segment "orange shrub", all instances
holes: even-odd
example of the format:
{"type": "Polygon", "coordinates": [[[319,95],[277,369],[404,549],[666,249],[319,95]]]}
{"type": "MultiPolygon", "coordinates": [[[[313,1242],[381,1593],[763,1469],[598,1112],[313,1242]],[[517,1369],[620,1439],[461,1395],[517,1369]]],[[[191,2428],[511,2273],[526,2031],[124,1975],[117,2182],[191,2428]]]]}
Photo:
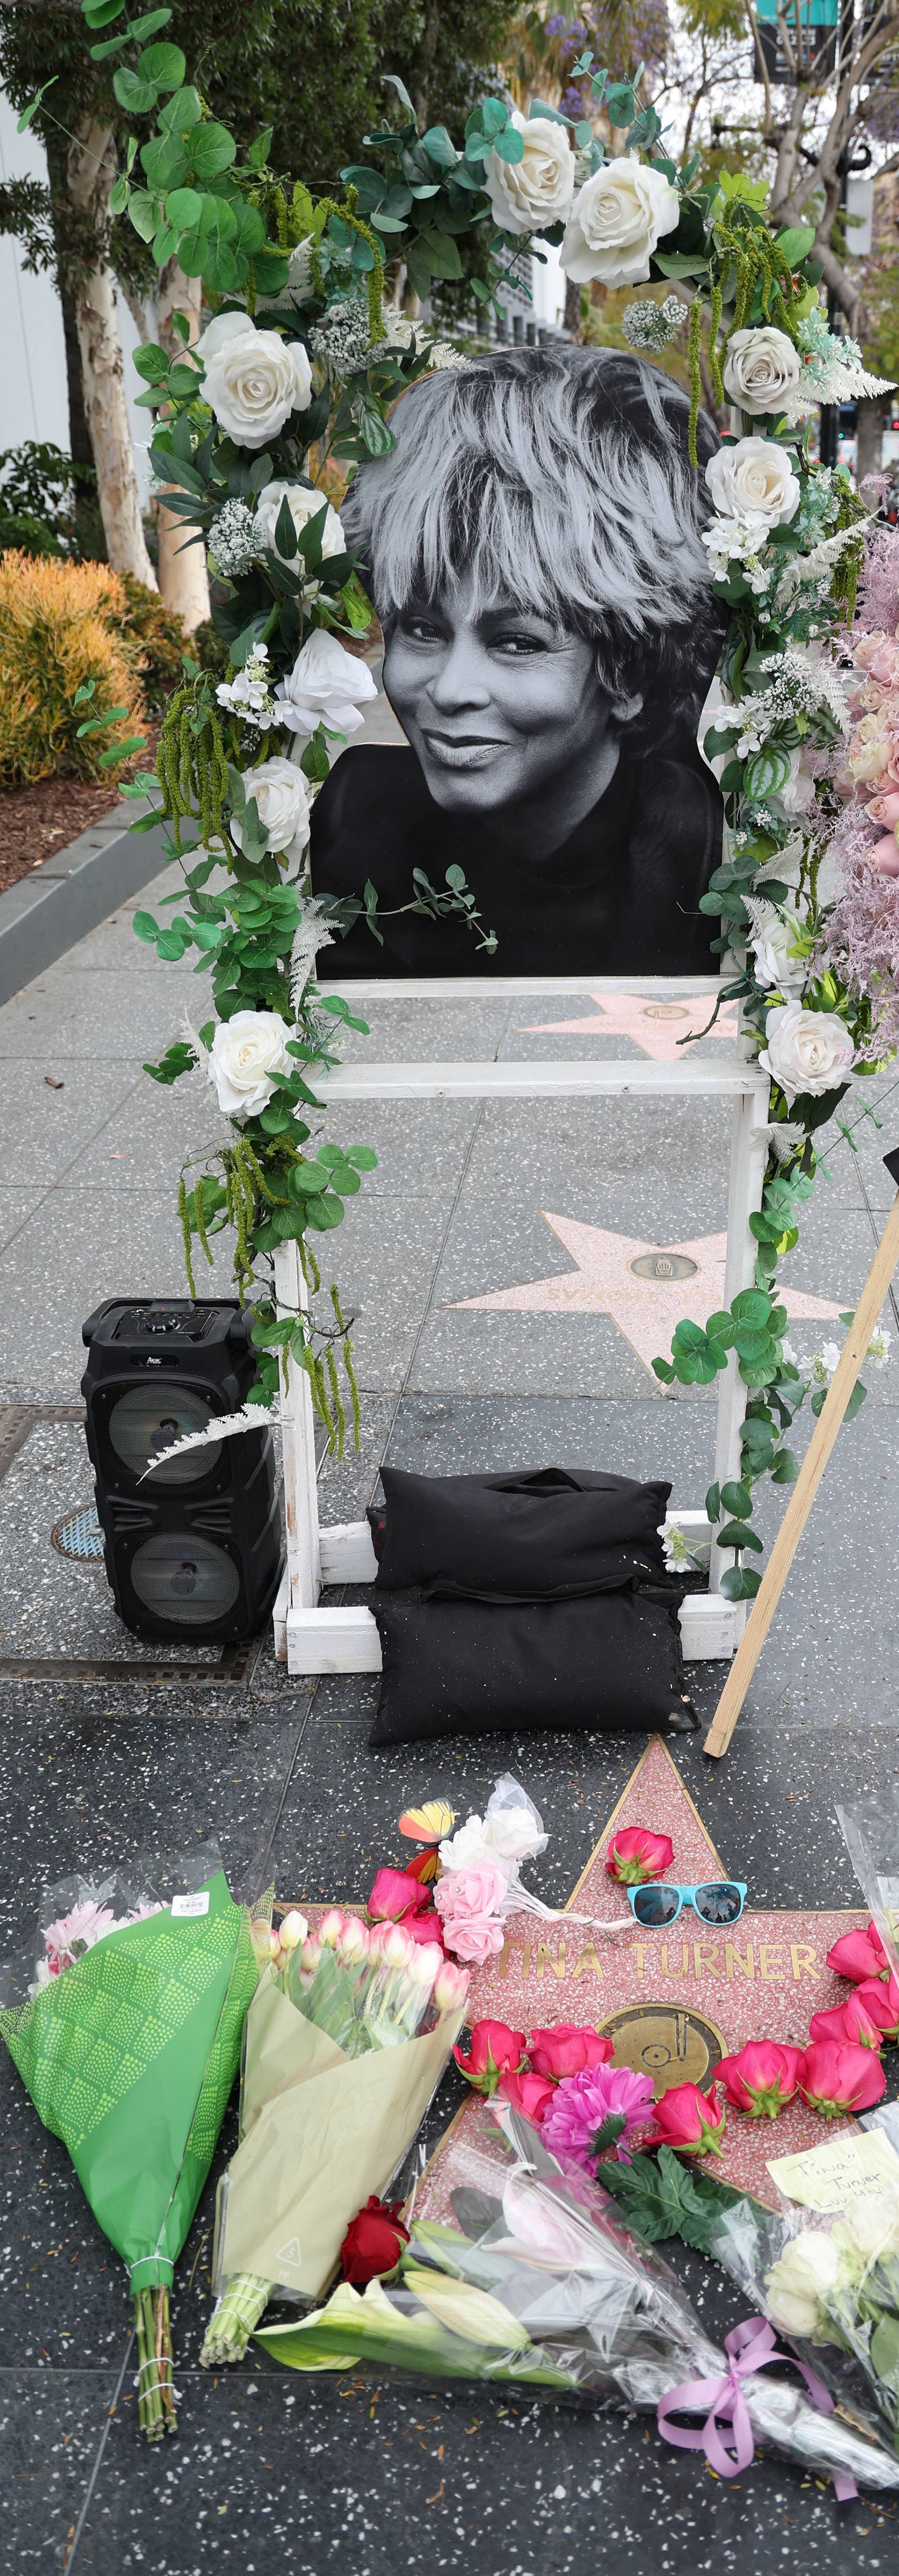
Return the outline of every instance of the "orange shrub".
{"type": "Polygon", "coordinates": [[[100,753],[142,728],[143,712],[140,683],[140,651],[125,633],[129,606],[122,583],[106,564],[31,557],[15,549],[0,555],[0,785],[26,783],[68,768],[87,780],[115,776],[115,767],[99,768],[100,753]],[[88,715],[121,705],[129,714],[108,731],[77,739],[77,727],[88,715]],[[92,703],[73,707],[77,687],[91,679],[97,683],[92,703]]]}

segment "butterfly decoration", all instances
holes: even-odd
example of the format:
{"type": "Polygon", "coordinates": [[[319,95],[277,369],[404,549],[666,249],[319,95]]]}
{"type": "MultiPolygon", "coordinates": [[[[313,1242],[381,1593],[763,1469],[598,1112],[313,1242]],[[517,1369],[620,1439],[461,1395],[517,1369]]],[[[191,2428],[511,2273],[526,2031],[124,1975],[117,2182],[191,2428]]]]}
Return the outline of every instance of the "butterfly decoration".
{"type": "Polygon", "coordinates": [[[439,1871],[438,1844],[451,1833],[455,1820],[455,1812],[445,1800],[435,1799],[420,1807],[407,1809],[398,1820],[398,1830],[406,1838],[424,1846],[411,1859],[401,1862],[405,1873],[425,1885],[437,1876],[439,1871]]]}

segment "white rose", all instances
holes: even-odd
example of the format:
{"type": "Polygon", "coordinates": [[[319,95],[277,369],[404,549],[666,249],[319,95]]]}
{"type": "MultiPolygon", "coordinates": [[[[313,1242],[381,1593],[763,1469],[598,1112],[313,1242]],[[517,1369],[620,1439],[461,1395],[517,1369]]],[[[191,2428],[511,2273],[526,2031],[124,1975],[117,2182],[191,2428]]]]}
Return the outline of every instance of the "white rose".
{"type": "Polygon", "coordinates": [[[799,1002],[791,1002],[768,1011],[765,1029],[766,1046],[758,1061],[783,1090],[789,1105],[800,1094],[821,1095],[845,1083],[854,1063],[853,1042],[845,1024],[836,1014],[803,1009],[799,1002]]]}
{"type": "Polygon", "coordinates": [[[772,325],[733,332],[728,344],[723,376],[724,385],[732,400],[751,416],[781,412],[787,398],[799,386],[802,370],[799,355],[785,334],[772,325]]]}
{"type": "Polygon", "coordinates": [[[785,992],[792,988],[800,992],[805,978],[806,959],[790,953],[797,940],[798,926],[792,918],[773,912],[750,942],[753,950],[755,981],[765,988],[777,988],[785,992]]]}
{"type": "Polygon", "coordinates": [[[331,731],[346,734],[357,731],[363,722],[359,704],[377,697],[377,686],[363,661],[347,652],[333,635],[322,629],[315,629],[302,647],[291,674],[277,685],[276,696],[281,720],[294,731],[312,733],[321,722],[331,731]]]}
{"type": "Polygon", "coordinates": [[[787,2334],[822,2341],[835,2340],[828,2333],[821,2304],[837,2280],[841,2269],[839,2250],[826,2231],[806,2229],[788,2244],[766,2279],[766,2306],[772,2322],[787,2334]]]}
{"type": "Polygon", "coordinates": [[[474,1866],[492,1856],[487,1833],[481,1816],[473,1815],[453,1836],[442,1841],[439,1846],[439,1855],[442,1869],[451,1871],[474,1866]]]}
{"type": "MultiPolygon", "coordinates": [[[[282,756],[273,756],[254,768],[242,772],[246,798],[255,801],[261,822],[268,830],[268,850],[298,860],[308,841],[310,825],[310,803],[306,777],[298,766],[282,756]]],[[[239,847],[243,846],[240,816],[232,816],[231,831],[239,847]]]]}
{"type": "Polygon", "coordinates": [[[243,1010],[217,1026],[207,1065],[207,1077],[215,1086],[221,1111],[242,1121],[267,1105],[276,1086],[271,1077],[277,1073],[291,1074],[295,1064],[285,1051],[290,1031],[276,1014],[243,1010]]]}
{"type": "Polygon", "coordinates": [[[574,161],[565,126],[541,116],[526,120],[516,111],[510,121],[524,139],[523,159],[515,163],[506,162],[495,150],[484,156],[484,182],[499,230],[521,236],[568,219],[574,190],[574,161]]]}
{"type": "MultiPolygon", "coordinates": [[[[281,431],[291,411],[308,408],[313,390],[308,355],[300,342],[286,343],[275,331],[257,330],[251,322],[239,331],[223,336],[205,359],[204,397],[210,404],[222,429],[238,444],[251,449],[261,449],[281,431]]],[[[221,321],[232,321],[240,317],[224,316],[221,321]]]]}
{"type": "Polygon", "coordinates": [[[705,467],[705,478],[717,512],[723,517],[737,519],[750,526],[769,529],[793,519],[801,498],[800,482],[792,470],[789,454],[774,441],[751,435],[730,446],[723,446],[705,467]]]}
{"type": "Polygon", "coordinates": [[[596,279],[612,289],[650,279],[650,258],[660,236],[675,230],[679,220],[679,198],[662,173],[627,156],[603,164],[585,183],[574,202],[560,253],[562,267],[572,279],[583,284],[596,279]]]}
{"type": "Polygon", "coordinates": [[[194,345],[194,355],[206,360],[218,352],[228,340],[253,331],[255,326],[251,316],[244,310],[214,314],[194,345]]]}
{"type": "Polygon", "coordinates": [[[292,520],[298,535],[310,520],[325,508],[325,516],[320,535],[323,558],[342,556],[347,552],[347,543],[339,515],[326,500],[325,494],[301,484],[281,479],[268,483],[261,490],[257,501],[256,525],[260,546],[271,549],[283,561],[275,541],[275,531],[282,503],[286,499],[292,520]]]}

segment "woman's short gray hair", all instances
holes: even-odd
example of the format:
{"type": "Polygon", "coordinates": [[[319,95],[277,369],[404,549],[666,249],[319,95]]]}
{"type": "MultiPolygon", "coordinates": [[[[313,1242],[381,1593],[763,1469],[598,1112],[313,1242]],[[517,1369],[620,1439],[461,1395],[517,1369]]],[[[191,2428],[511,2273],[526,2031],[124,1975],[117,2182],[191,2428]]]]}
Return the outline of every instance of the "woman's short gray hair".
{"type": "MultiPolygon", "coordinates": [[[[467,368],[428,375],[412,388],[393,412],[394,450],[361,468],[341,509],[346,532],[362,552],[378,616],[387,633],[403,608],[438,599],[471,577],[479,608],[510,598],[593,642],[604,682],[617,688],[639,680],[645,695],[659,692],[698,705],[716,663],[724,623],[700,533],[712,510],[703,476],[688,462],[688,398],[670,378],[630,353],[574,346],[552,351],[523,349],[488,356],[467,368]]],[[[698,433],[700,468],[719,443],[711,424],[701,412],[698,433]]]]}

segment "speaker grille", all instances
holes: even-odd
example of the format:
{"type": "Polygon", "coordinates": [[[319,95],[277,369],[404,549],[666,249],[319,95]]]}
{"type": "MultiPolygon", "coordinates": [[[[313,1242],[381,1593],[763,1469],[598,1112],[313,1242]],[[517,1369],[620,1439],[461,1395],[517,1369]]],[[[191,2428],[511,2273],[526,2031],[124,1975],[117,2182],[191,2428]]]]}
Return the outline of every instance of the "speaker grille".
{"type": "Polygon", "coordinates": [[[198,1532],[156,1533],[136,1550],[129,1572],[134,1591],[145,1608],[186,1631],[203,1627],[224,1617],[232,1610],[240,1589],[239,1569],[226,1551],[198,1532]]]}
{"type": "MultiPolygon", "coordinates": [[[[201,1396],[170,1381],[164,1385],[143,1383],[131,1388],[116,1401],[109,1420],[109,1437],[116,1455],[133,1475],[140,1477],[158,1453],[189,1434],[205,1430],[213,1417],[213,1409],[201,1396]]],[[[222,1441],[216,1441],[157,1468],[148,1490],[188,1486],[208,1477],[221,1457],[222,1441]]]]}

